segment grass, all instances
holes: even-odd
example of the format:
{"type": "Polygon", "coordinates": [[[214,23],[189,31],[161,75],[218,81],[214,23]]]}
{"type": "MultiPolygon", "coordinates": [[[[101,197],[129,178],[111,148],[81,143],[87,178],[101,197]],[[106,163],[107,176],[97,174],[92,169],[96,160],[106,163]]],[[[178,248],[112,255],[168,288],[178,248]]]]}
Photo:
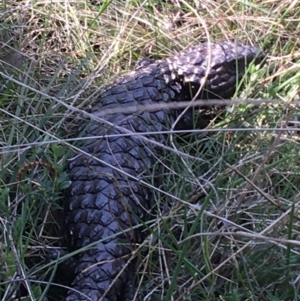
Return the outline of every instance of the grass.
{"type": "MultiPolygon", "coordinates": [[[[296,1],[160,1],[76,1],[4,1],[0,12],[1,72],[0,115],[1,128],[0,243],[0,300],[14,300],[21,294],[25,300],[42,300],[47,291],[46,268],[42,269],[41,257],[47,250],[60,244],[61,231],[59,222],[61,218],[60,193],[69,183],[63,167],[72,150],[72,136],[82,116],[77,111],[87,109],[99,92],[99,87],[110,82],[113,77],[131,70],[140,57],[165,58],[186,47],[207,39],[216,40],[231,39],[258,45],[268,54],[268,61],[261,70],[253,70],[244,90],[236,92],[239,99],[256,99],[261,101],[241,101],[223,111],[220,118],[213,119],[206,129],[200,129],[183,137],[185,144],[175,140],[177,151],[171,152],[165,160],[168,164],[161,188],[169,193],[168,198],[156,195],[158,203],[165,202],[153,217],[152,236],[146,240],[139,255],[141,262],[138,278],[139,295],[136,300],[224,300],[228,301],[249,300],[299,300],[299,171],[299,91],[300,79],[299,26],[300,8],[296,1]],[[178,150],[191,156],[180,156],[178,150]]],[[[53,271],[55,263],[48,267],[53,271]]]]}

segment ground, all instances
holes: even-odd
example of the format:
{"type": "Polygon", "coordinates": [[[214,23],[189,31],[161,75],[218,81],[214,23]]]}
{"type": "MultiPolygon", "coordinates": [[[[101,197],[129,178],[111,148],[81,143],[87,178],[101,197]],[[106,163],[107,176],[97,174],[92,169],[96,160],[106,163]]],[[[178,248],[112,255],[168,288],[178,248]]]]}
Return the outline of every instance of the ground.
{"type": "MultiPolygon", "coordinates": [[[[227,300],[299,300],[300,244],[299,239],[299,127],[300,44],[299,31],[300,5],[295,1],[281,0],[241,1],[193,0],[139,1],[34,1],[2,0],[0,15],[1,20],[0,35],[1,51],[0,126],[1,183],[0,188],[0,263],[0,295],[3,300],[16,300],[19,295],[28,300],[43,300],[48,291],[49,275],[41,264],[41,256],[50,249],[61,244],[61,192],[68,184],[68,177],[64,170],[65,163],[72,150],[73,135],[81,118],[79,111],[87,109],[99,92],[100,87],[110,82],[112,78],[133,69],[136,62],[142,57],[165,58],[180,50],[205,40],[234,40],[258,46],[269,56],[261,69],[251,68],[244,86],[226,106],[210,109],[215,115],[206,126],[184,136],[184,142],[178,140],[167,160],[169,169],[162,186],[172,197],[157,196],[157,202],[167,201],[154,219],[153,234],[139,249],[140,264],[137,282],[139,290],[136,300],[227,300]],[[180,156],[178,151],[186,153],[189,157],[180,156]]],[[[199,119],[204,120],[208,115],[199,111],[199,119]]],[[[55,269],[55,262],[47,266],[52,273],[55,269]]]]}

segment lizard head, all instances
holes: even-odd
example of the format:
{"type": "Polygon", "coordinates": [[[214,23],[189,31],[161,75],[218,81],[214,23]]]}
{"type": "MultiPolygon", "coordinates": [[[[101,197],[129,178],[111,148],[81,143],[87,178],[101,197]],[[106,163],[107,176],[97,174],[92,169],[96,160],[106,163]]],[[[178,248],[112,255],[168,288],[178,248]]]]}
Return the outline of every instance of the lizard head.
{"type": "Polygon", "coordinates": [[[246,73],[248,68],[251,63],[258,64],[262,63],[265,59],[266,55],[256,47],[234,42],[215,42],[213,43],[203,43],[192,47],[179,53],[173,57],[167,60],[171,79],[179,78],[184,86],[190,84],[194,90],[199,88],[204,83],[203,90],[207,98],[228,98],[233,96],[238,85],[246,73]]]}

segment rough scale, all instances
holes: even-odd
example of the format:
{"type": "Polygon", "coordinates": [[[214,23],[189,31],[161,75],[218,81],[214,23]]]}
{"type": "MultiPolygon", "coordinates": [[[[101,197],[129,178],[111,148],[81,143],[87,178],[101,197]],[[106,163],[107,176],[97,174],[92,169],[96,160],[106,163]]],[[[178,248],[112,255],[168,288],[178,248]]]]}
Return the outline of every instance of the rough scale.
{"type": "MultiPolygon", "coordinates": [[[[153,190],[140,183],[139,180],[151,183],[151,177],[156,156],[164,154],[164,150],[139,136],[117,136],[123,133],[120,129],[95,122],[87,123],[83,136],[115,135],[113,137],[86,140],[80,148],[91,156],[77,154],[69,163],[67,170],[72,184],[65,192],[64,207],[66,236],[70,252],[95,243],[92,247],[79,253],[75,258],[78,262],[71,288],[68,293],[67,301],[101,300],[106,301],[132,300],[133,287],[132,282],[136,269],[134,260],[127,264],[135,246],[143,241],[143,227],[132,229],[149,218],[149,211],[153,203],[153,190]]],[[[251,62],[259,63],[265,58],[264,54],[255,47],[229,42],[210,43],[211,48],[205,43],[190,48],[168,59],[156,61],[150,59],[141,61],[133,72],[117,79],[110,85],[104,88],[91,111],[95,116],[107,109],[140,105],[146,105],[191,100],[190,91],[196,92],[208,71],[205,88],[198,98],[230,98],[234,93],[238,82],[244,75],[246,69],[251,62]]],[[[144,132],[168,130],[183,109],[169,109],[152,112],[144,112],[129,114],[106,115],[105,119],[115,125],[133,132],[144,132]]],[[[177,125],[177,129],[193,129],[192,112],[188,111],[177,125]]],[[[156,135],[147,138],[167,145],[167,137],[163,135],[156,135]]]]}

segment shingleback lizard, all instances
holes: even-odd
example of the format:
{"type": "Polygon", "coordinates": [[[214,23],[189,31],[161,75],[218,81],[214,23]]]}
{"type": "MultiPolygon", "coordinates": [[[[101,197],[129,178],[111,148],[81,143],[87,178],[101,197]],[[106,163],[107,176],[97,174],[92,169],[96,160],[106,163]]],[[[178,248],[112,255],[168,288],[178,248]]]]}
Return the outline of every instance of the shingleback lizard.
{"type": "MultiPolygon", "coordinates": [[[[163,155],[163,150],[151,142],[167,143],[167,135],[148,136],[148,141],[137,135],[121,136],[123,128],[133,132],[157,132],[169,129],[183,109],[159,109],[153,112],[126,113],[106,115],[104,119],[119,127],[111,127],[95,122],[87,123],[83,136],[113,135],[105,138],[85,140],[80,148],[91,156],[80,154],[70,160],[67,169],[71,183],[64,195],[65,230],[70,252],[94,244],[74,257],[77,261],[72,288],[68,291],[67,301],[100,300],[109,301],[132,300],[132,280],[136,271],[134,261],[129,261],[134,245],[143,242],[143,227],[135,227],[148,219],[152,201],[153,190],[140,181],[151,182],[152,167],[157,154],[163,155]]],[[[195,92],[203,81],[210,62],[210,67],[203,92],[197,98],[229,98],[233,96],[237,84],[244,75],[250,62],[259,63],[265,58],[265,54],[255,47],[233,42],[216,42],[210,44],[210,50],[207,43],[192,47],[164,60],[146,60],[141,62],[134,71],[117,79],[103,89],[90,111],[95,117],[107,109],[140,105],[149,105],[191,100],[193,96],[190,91],[195,92]]],[[[193,129],[192,112],[187,111],[175,129],[193,129]]]]}

